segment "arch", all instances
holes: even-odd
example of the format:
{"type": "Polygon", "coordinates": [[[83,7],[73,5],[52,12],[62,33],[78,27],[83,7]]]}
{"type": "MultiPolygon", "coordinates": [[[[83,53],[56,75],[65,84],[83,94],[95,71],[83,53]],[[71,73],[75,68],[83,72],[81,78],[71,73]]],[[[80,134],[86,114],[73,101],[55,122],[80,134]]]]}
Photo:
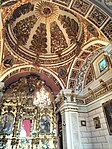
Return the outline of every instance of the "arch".
{"type": "Polygon", "coordinates": [[[75,90],[76,94],[79,94],[83,89],[85,76],[88,69],[91,63],[95,58],[96,57],[100,54],[104,52],[104,55],[106,51],[108,55],[109,53],[108,52],[108,48],[111,46],[107,45],[106,47],[102,48],[99,49],[95,51],[90,53],[90,54],[84,63],[79,72],[77,76],[75,90]]]}
{"type": "MultiPolygon", "coordinates": [[[[96,44],[100,44],[105,46],[109,45],[107,44],[109,43],[101,40],[96,40],[92,41],[85,45],[82,49],[82,50],[86,50],[87,49],[91,46],[94,46],[96,44]]],[[[73,62],[68,76],[67,87],[68,89],[70,85],[70,77],[72,73],[74,65],[77,60],[77,58],[75,58],[73,62]]],[[[97,50],[97,49],[96,48],[96,50],[97,50]]],[[[80,71],[80,70],[79,69],[79,71],[80,71]]]]}
{"type": "Polygon", "coordinates": [[[4,81],[3,80],[5,81],[5,84],[6,86],[11,83],[13,79],[16,80],[13,78],[17,78],[16,79],[20,77],[21,76],[25,76],[31,73],[35,73],[39,75],[42,79],[46,81],[46,82],[53,90],[56,95],[58,91],[59,93],[60,88],[64,89],[64,86],[60,79],[52,72],[49,70],[43,67],[39,67],[38,71],[37,68],[36,68],[32,65],[21,65],[16,67],[15,67],[7,71],[3,74],[1,76],[0,81],[4,81]],[[15,74],[15,77],[14,75],[7,79],[5,79],[8,76],[15,71],[17,71],[18,69],[18,73],[15,74]],[[23,68],[29,68],[29,71],[22,73],[19,71],[23,68]],[[45,74],[43,73],[46,72],[50,75],[48,76],[45,74]],[[33,71],[30,69],[33,68],[33,71]]]}

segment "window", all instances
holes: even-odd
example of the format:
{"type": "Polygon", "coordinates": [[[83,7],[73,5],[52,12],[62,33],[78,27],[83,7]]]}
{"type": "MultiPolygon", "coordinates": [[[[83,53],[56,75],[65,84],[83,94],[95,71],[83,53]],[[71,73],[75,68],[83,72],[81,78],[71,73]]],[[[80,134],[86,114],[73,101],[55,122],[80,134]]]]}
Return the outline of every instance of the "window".
{"type": "Polygon", "coordinates": [[[108,64],[106,58],[103,58],[98,64],[99,68],[99,71],[102,72],[103,72],[103,71],[108,69],[108,64]]]}

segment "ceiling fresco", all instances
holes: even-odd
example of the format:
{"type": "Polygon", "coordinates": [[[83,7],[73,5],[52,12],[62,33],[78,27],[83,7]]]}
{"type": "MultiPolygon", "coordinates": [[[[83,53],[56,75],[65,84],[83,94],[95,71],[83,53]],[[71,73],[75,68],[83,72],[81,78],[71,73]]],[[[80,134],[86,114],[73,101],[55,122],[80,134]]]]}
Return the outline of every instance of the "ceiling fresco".
{"type": "MultiPolygon", "coordinates": [[[[6,80],[11,77],[22,72],[36,72],[45,74],[48,78],[52,79],[59,89],[62,88],[80,88],[79,84],[76,80],[80,80],[80,72],[84,63],[87,58],[91,56],[91,53],[109,44],[112,40],[112,19],[106,11],[104,12],[100,7],[95,5],[94,1],[80,0],[30,0],[20,0],[16,1],[2,1],[1,14],[3,27],[2,30],[2,36],[1,40],[2,42],[1,47],[1,51],[0,55],[1,57],[1,61],[0,80],[6,80]]],[[[108,2],[104,1],[107,8],[108,2]]],[[[112,9],[110,5],[108,9],[112,9]]],[[[101,3],[101,1],[98,2],[101,3]]]]}

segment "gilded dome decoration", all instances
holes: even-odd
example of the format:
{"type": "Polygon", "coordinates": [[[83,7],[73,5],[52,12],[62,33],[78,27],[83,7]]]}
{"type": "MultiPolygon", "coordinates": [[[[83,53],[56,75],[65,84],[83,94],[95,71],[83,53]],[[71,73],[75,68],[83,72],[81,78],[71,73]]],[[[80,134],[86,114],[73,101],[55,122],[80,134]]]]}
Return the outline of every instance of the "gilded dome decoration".
{"type": "Polygon", "coordinates": [[[36,4],[35,9],[35,13],[37,17],[38,18],[42,21],[41,22],[47,23],[48,21],[50,23],[54,21],[54,19],[55,21],[59,14],[58,11],[59,13],[59,9],[57,5],[44,1],[40,1],[36,4]]]}
{"type": "Polygon", "coordinates": [[[20,6],[15,9],[12,16],[9,16],[7,20],[5,25],[6,27],[6,41],[7,45],[11,50],[11,51],[19,57],[20,57],[25,61],[29,62],[34,63],[37,61],[37,54],[38,56],[38,62],[42,65],[46,63],[48,65],[52,65],[60,63],[64,63],[67,61],[69,61],[80,52],[79,48],[81,47],[83,38],[83,30],[82,23],[80,22],[78,17],[74,16],[71,12],[64,9],[55,4],[48,1],[40,1],[36,2],[29,2],[24,4],[20,6]]]}

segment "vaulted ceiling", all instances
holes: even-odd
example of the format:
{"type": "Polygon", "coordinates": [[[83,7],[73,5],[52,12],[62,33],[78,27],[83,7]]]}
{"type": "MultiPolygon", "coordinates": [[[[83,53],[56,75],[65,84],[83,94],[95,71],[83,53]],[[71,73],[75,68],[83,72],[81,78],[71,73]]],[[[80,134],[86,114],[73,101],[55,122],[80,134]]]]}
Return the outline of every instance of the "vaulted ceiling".
{"type": "Polygon", "coordinates": [[[50,0],[46,1],[34,0],[21,0],[19,1],[3,1],[1,11],[3,30],[2,28],[1,49],[1,64],[0,81],[5,80],[6,84],[10,84],[9,78],[13,78],[12,81],[17,80],[18,76],[23,76],[29,73],[35,73],[39,75],[53,88],[53,81],[57,92],[62,88],[75,88],[76,79],[78,75],[80,69],[89,55],[94,52],[108,44],[112,41],[112,23],[111,12],[112,6],[110,2],[104,1],[97,2],[92,0],[91,1],[85,0],[50,0]]]}

